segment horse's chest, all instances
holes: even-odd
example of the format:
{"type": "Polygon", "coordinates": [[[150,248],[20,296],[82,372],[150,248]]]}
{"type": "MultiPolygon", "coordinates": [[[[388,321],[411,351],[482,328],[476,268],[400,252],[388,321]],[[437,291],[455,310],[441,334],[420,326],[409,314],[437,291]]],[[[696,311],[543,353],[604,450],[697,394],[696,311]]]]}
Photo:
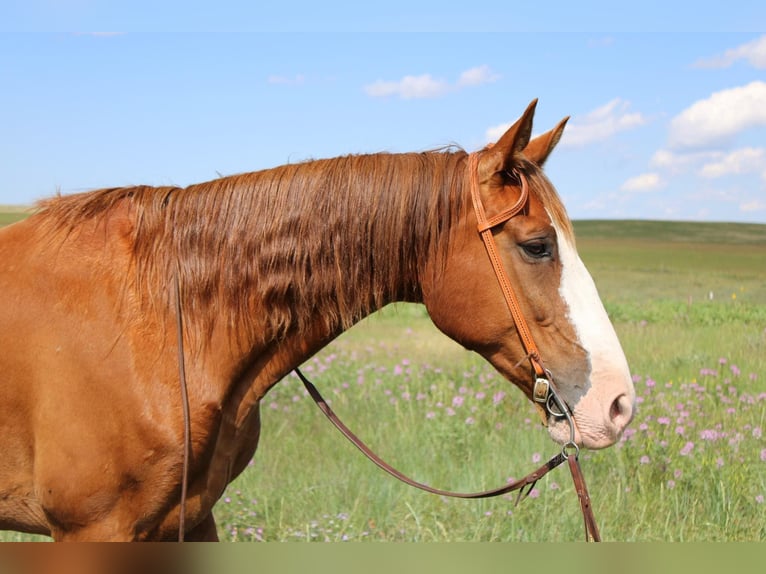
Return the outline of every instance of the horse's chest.
{"type": "Polygon", "coordinates": [[[216,432],[209,433],[208,444],[212,449],[208,458],[209,462],[207,474],[207,483],[215,492],[216,497],[220,496],[228,484],[245,469],[256,451],[260,434],[260,416],[258,403],[254,403],[244,410],[240,408],[229,412],[225,410],[219,414],[219,422],[216,432]]]}

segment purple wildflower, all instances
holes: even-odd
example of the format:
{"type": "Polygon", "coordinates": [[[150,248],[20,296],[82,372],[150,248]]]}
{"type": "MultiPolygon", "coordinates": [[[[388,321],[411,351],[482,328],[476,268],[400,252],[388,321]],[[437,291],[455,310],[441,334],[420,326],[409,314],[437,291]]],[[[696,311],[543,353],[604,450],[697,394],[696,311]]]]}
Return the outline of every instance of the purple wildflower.
{"type": "Polygon", "coordinates": [[[714,441],[719,439],[722,435],[717,432],[719,431],[712,429],[705,429],[700,431],[699,435],[702,440],[709,441],[714,441]]]}

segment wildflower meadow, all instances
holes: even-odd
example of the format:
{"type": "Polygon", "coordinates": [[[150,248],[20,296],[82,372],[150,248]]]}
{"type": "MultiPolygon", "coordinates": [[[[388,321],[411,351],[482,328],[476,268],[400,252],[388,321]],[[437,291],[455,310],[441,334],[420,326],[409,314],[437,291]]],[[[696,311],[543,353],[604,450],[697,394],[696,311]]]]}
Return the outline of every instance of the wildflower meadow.
{"type": "MultiPolygon", "coordinates": [[[[329,425],[294,376],[279,385],[264,406],[264,425],[271,425],[250,468],[230,488],[217,510],[223,539],[235,541],[456,541],[581,540],[582,526],[575,494],[565,469],[546,476],[517,507],[515,493],[496,500],[470,501],[449,499],[419,492],[399,483],[369,463],[329,425]]],[[[650,375],[635,374],[638,408],[635,421],[614,448],[580,455],[603,536],[608,540],[759,540],[763,538],[766,488],[766,446],[763,436],[766,395],[762,371],[756,372],[722,357],[682,380],[656,380],[650,375]]],[[[322,386],[334,409],[367,441],[404,471],[433,486],[475,491],[498,485],[526,473],[556,452],[534,411],[512,387],[479,359],[465,355],[458,366],[415,363],[407,349],[417,348],[416,333],[405,327],[396,343],[358,350],[340,348],[305,365],[306,374],[322,386]]]]}

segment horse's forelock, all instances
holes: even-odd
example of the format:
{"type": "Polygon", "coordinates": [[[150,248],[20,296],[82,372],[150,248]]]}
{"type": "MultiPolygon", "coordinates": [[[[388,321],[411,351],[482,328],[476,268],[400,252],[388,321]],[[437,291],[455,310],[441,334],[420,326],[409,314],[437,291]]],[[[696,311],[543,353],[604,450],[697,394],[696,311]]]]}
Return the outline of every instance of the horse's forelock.
{"type": "Polygon", "coordinates": [[[532,165],[525,170],[528,175],[532,192],[536,195],[551,218],[552,222],[556,228],[564,234],[563,238],[574,245],[574,230],[566,209],[558,193],[553,185],[548,179],[542,170],[532,165]]]}

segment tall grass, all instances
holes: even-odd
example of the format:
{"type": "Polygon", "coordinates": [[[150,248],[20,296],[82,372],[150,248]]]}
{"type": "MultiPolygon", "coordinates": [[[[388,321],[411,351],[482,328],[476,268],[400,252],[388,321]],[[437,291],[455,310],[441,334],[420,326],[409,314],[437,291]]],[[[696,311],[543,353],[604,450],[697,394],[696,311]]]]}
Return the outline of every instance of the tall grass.
{"type": "MultiPolygon", "coordinates": [[[[668,377],[655,370],[635,372],[639,409],[631,429],[615,448],[580,455],[605,540],[761,540],[764,536],[763,499],[766,494],[766,451],[762,436],[766,395],[765,333],[759,342],[761,353],[737,363],[727,357],[724,344],[694,365],[667,364],[668,377]]],[[[516,507],[513,494],[493,501],[452,500],[415,491],[389,478],[360,456],[325,420],[292,377],[277,387],[264,404],[264,437],[251,468],[231,486],[217,511],[222,537],[229,540],[561,541],[578,540],[584,535],[576,499],[566,470],[556,471],[541,481],[528,500],[516,507]]],[[[398,324],[399,336],[376,341],[374,325],[343,338],[307,366],[338,412],[390,461],[420,480],[436,486],[466,490],[481,490],[526,473],[556,451],[527,402],[481,360],[446,343],[440,350],[432,343],[430,352],[415,350],[420,340],[435,337],[423,319],[402,320],[394,316],[376,319],[389,329],[398,324]]],[[[643,335],[654,339],[653,326],[645,325],[643,335]]]]}

